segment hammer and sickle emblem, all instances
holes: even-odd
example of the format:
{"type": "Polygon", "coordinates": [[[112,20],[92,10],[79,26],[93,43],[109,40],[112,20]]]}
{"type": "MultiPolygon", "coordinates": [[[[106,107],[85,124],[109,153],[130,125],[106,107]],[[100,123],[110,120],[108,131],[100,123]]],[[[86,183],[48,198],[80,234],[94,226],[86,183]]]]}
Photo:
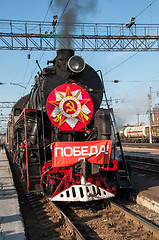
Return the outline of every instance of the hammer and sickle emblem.
{"type": "Polygon", "coordinates": [[[67,108],[66,113],[72,111],[76,112],[75,106],[73,102],[71,101],[70,101],[65,105],[70,108],[67,108]]]}
{"type": "Polygon", "coordinates": [[[59,122],[61,114],[62,113],[57,114],[56,112],[56,118],[53,119],[54,122],[59,122]]]}

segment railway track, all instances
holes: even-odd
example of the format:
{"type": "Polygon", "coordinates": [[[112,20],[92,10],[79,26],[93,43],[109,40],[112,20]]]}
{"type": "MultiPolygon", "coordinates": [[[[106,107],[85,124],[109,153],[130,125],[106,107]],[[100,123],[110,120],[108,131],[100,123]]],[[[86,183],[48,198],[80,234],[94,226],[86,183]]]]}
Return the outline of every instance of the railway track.
{"type": "Polygon", "coordinates": [[[158,149],[159,147],[159,143],[151,143],[153,144],[149,143],[122,143],[123,148],[124,147],[139,148],[151,148],[158,149]]]}
{"type": "MultiPolygon", "coordinates": [[[[84,240],[84,238],[77,229],[66,216],[56,204],[52,202],[41,193],[38,193],[35,192],[27,194],[27,198],[32,210],[33,210],[35,223],[36,222],[37,222],[38,228],[37,230],[38,234],[32,238],[32,234],[27,231],[28,237],[29,240],[36,239],[51,240],[66,239],[70,239],[84,240]]],[[[25,229],[28,230],[30,229],[25,229]]]]}
{"type": "Polygon", "coordinates": [[[159,174],[159,159],[158,155],[159,149],[158,151],[159,145],[158,143],[154,144],[144,143],[146,144],[140,143],[136,144],[132,143],[124,143],[123,146],[124,154],[127,162],[130,163],[131,166],[134,171],[136,171],[144,173],[153,174],[158,176],[159,174]]]}
{"type": "Polygon", "coordinates": [[[87,240],[96,239],[106,239],[104,240],[113,239],[158,239],[159,233],[159,228],[152,225],[146,221],[145,221],[133,213],[129,210],[120,206],[113,202],[107,201],[109,202],[105,202],[100,203],[95,202],[94,205],[90,204],[91,205],[84,206],[77,204],[73,204],[68,207],[68,205],[62,207],[66,214],[77,227],[82,234],[87,240]]]}
{"type": "Polygon", "coordinates": [[[43,194],[31,193],[27,195],[28,201],[35,216],[35,220],[38,224],[38,239],[34,234],[34,238],[28,235],[28,240],[42,239],[46,240],[55,239],[73,239],[73,240],[77,239],[82,240],[99,239],[119,239],[117,240],[124,239],[158,239],[159,233],[159,228],[151,224],[127,209],[122,207],[111,201],[104,201],[91,203],[87,204],[83,203],[58,203],[58,207],[55,203],[49,201],[43,194]]]}
{"type": "Polygon", "coordinates": [[[159,165],[154,163],[149,162],[145,162],[136,160],[127,160],[127,162],[131,164],[132,169],[139,172],[147,173],[157,175],[159,175],[159,165]]]}
{"type": "Polygon", "coordinates": [[[127,210],[118,206],[111,202],[96,202],[88,204],[76,203],[65,204],[63,203],[57,206],[41,193],[31,192],[33,193],[26,194],[17,176],[14,179],[18,193],[21,211],[23,216],[27,240],[50,240],[67,239],[71,240],[80,239],[87,239],[85,240],[94,239],[118,239],[116,240],[125,239],[158,239],[159,233],[159,228],[133,215],[127,210]]]}

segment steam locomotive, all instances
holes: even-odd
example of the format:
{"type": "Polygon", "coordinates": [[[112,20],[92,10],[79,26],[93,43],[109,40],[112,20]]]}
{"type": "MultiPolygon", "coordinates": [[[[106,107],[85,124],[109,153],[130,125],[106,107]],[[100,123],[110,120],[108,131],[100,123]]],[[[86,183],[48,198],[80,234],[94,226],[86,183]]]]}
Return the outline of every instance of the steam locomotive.
{"type": "MultiPolygon", "coordinates": [[[[19,100],[12,109],[8,125],[6,143],[8,152],[12,155],[13,162],[18,165],[21,174],[21,178],[25,179],[27,191],[37,191],[41,189],[50,196],[51,201],[81,201],[85,202],[113,197],[117,190],[124,187],[129,181],[129,177],[123,153],[120,155],[116,148],[120,142],[119,135],[116,133],[112,116],[112,110],[108,108],[100,108],[105,91],[102,79],[94,69],[85,63],[82,57],[74,55],[74,50],[68,49],[61,49],[57,51],[57,55],[54,60],[48,62],[48,66],[41,71],[35,78],[35,83],[30,93],[19,100]]],[[[120,145],[120,152],[122,150],[120,145]]]]}

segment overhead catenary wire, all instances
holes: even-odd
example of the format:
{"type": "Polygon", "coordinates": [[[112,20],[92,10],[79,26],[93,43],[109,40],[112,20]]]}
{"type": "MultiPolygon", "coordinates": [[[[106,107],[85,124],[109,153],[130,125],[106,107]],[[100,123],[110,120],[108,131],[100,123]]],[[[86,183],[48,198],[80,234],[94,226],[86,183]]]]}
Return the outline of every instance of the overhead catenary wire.
{"type": "MultiPolygon", "coordinates": [[[[30,59],[28,59],[26,67],[24,74],[23,80],[21,85],[23,86],[23,84],[25,80],[27,72],[29,65],[29,63],[30,59]]],[[[20,97],[22,90],[23,89],[21,89],[19,93],[18,99],[20,97]]],[[[26,87],[22,87],[25,89],[26,89],[26,87]]]]}
{"type": "MultiPolygon", "coordinates": [[[[105,75],[116,69],[116,68],[120,66],[124,63],[126,62],[133,57],[139,53],[136,53],[134,54],[127,59],[125,60],[121,63],[116,66],[107,72],[102,75],[105,75]]],[[[61,20],[67,8],[69,3],[70,3],[70,0],[68,0],[65,6],[59,19],[59,20],[56,25],[55,28],[57,27],[58,23],[60,23],[61,20]]],[[[135,16],[138,17],[140,15],[149,7],[155,2],[158,0],[155,0],[145,8],[137,15],[135,16]]],[[[46,15],[44,19],[45,20],[49,10],[53,2],[53,0],[51,0],[47,11],[46,15]]],[[[44,51],[41,56],[39,62],[40,62],[44,55],[45,51],[44,51]]],[[[27,86],[29,84],[28,82],[27,86]]],[[[31,77],[32,79],[32,76],[31,77]]]]}
{"type": "MultiPolygon", "coordinates": [[[[63,10],[58,22],[57,23],[55,27],[56,30],[57,25],[61,20],[67,8],[69,3],[71,0],[68,0],[63,10]]],[[[28,83],[27,81],[26,87],[27,89],[27,87],[29,84],[31,80],[32,79],[35,72],[37,68],[37,66],[36,66],[33,72],[30,77],[28,83]]],[[[51,0],[46,14],[44,20],[44,22],[48,14],[50,8],[53,2],[53,0],[51,0]]],[[[39,60],[39,64],[40,63],[46,51],[43,51],[43,52],[39,60]]],[[[24,89],[23,93],[23,97],[26,91],[26,89],[25,89],[24,89]]],[[[50,40],[51,42],[51,39],[50,40]]]]}
{"type": "Polygon", "coordinates": [[[157,1],[158,0],[155,0],[153,1],[145,8],[138,14],[136,15],[136,19],[138,17],[146,10],[150,7],[151,7],[153,3],[157,1]]]}
{"type": "MultiPolygon", "coordinates": [[[[116,68],[120,66],[136,55],[138,54],[138,52],[134,54],[127,59],[123,61],[123,62],[112,68],[112,69],[102,75],[105,75],[111,72],[116,69],[116,68]]],[[[70,0],[68,0],[66,3],[66,4],[63,10],[58,22],[57,23],[55,27],[57,27],[58,24],[61,20],[67,8],[69,3],[70,3],[70,0]]],[[[148,7],[153,6],[151,5],[157,1],[158,0],[153,0],[155,1],[151,1],[153,2],[151,3],[138,14],[135,16],[137,17],[141,15],[148,7]]],[[[51,0],[47,11],[46,15],[44,19],[45,20],[48,13],[49,9],[51,6],[53,2],[53,0],[51,0]]],[[[39,62],[40,62],[44,55],[45,52],[45,50],[40,58],[39,62]]],[[[30,81],[29,79],[29,82],[26,84],[28,85],[30,81]]],[[[32,76],[31,77],[32,79],[32,76]]]]}
{"type": "Polygon", "coordinates": [[[111,72],[116,69],[116,68],[120,66],[126,62],[133,57],[139,53],[137,52],[125,60],[114,67],[105,73],[104,72],[103,76],[111,72]]]}
{"type": "Polygon", "coordinates": [[[45,16],[43,22],[45,21],[49,11],[52,4],[54,0],[51,0],[48,8],[45,16]]]}
{"type": "MultiPolygon", "coordinates": [[[[23,97],[26,91],[26,89],[33,77],[33,75],[34,75],[37,68],[37,64],[35,67],[35,68],[32,73],[30,77],[28,83],[27,81],[26,87],[23,92],[23,97]]],[[[43,22],[45,21],[51,6],[52,6],[52,4],[54,0],[51,0],[49,5],[45,16],[43,22]]],[[[45,52],[46,51],[44,51],[41,56],[39,60],[39,62],[40,62],[45,52]]]]}
{"type": "MultiPolygon", "coordinates": [[[[103,74],[103,76],[111,72],[123,64],[129,60],[133,57],[135,56],[140,52],[136,52],[136,53],[129,57],[125,60],[111,69],[107,72],[103,74]]],[[[135,19],[138,17],[146,10],[151,6],[153,6],[151,5],[157,1],[158,0],[155,0],[153,1],[145,8],[138,14],[136,15],[135,19]]]]}
{"type": "Polygon", "coordinates": [[[67,8],[69,3],[71,0],[68,0],[66,4],[60,17],[58,22],[60,22],[67,8]]]}

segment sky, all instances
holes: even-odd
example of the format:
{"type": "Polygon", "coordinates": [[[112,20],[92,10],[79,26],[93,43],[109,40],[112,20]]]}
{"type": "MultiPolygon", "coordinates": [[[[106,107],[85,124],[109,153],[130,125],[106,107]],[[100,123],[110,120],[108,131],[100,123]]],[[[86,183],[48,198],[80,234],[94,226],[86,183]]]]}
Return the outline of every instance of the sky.
{"type": "MultiPolygon", "coordinates": [[[[139,52],[108,52],[80,52],[76,53],[84,58],[85,62],[91,66],[96,70],[100,69],[104,76],[104,82],[108,99],[111,99],[111,107],[113,107],[118,125],[130,124],[143,123],[148,124],[148,96],[151,87],[152,95],[152,108],[159,103],[159,75],[159,51],[139,52]],[[119,83],[114,83],[113,80],[119,80],[119,83]]],[[[56,52],[28,51],[0,50],[0,69],[1,75],[0,82],[5,83],[0,86],[0,102],[16,101],[21,97],[30,92],[31,88],[34,83],[34,77],[38,71],[35,61],[41,59],[40,64],[41,68],[46,67],[47,60],[52,60],[56,56],[56,52]],[[26,89],[17,85],[11,85],[14,83],[27,87],[26,89]],[[28,54],[32,55],[30,59],[27,58],[28,54]]],[[[76,20],[81,23],[120,23],[124,24],[130,21],[130,17],[136,17],[135,24],[159,24],[159,0],[135,0],[131,1],[123,0],[85,0],[81,9],[78,10],[76,20]]],[[[61,16],[64,9],[62,4],[68,3],[66,13],[73,5],[76,9],[78,1],[74,0],[53,0],[49,9],[50,0],[26,0],[0,0],[0,20],[46,21],[51,22],[54,15],[61,16]]],[[[4,122],[1,122],[1,116],[8,116],[11,109],[0,109],[0,128],[4,127],[4,122]]],[[[4,30],[0,28],[0,33],[4,30]]]]}

